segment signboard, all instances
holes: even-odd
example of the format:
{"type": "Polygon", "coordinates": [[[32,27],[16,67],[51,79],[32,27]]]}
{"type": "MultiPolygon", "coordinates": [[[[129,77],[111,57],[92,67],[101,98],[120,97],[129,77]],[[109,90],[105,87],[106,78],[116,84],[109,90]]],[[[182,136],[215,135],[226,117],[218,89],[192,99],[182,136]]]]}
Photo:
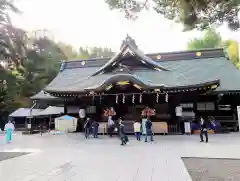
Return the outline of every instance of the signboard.
{"type": "Polygon", "coordinates": [[[231,110],[231,105],[218,105],[218,110],[228,111],[231,110]]]}
{"type": "Polygon", "coordinates": [[[176,116],[180,116],[178,117],[182,116],[182,107],[180,106],[178,106],[175,108],[176,116]]]}
{"type": "Polygon", "coordinates": [[[31,124],[27,124],[27,128],[30,129],[31,129],[31,124]]]}
{"type": "Polygon", "coordinates": [[[238,122],[239,132],[240,130],[240,106],[237,106],[237,112],[238,118],[238,122]]]}
{"type": "Polygon", "coordinates": [[[88,108],[87,106],[86,113],[88,114],[92,114],[96,113],[96,106],[89,106],[88,108]]]}
{"type": "Polygon", "coordinates": [[[194,104],[192,103],[183,103],[179,105],[183,108],[193,108],[194,106],[194,104]]]}
{"type": "Polygon", "coordinates": [[[185,135],[186,134],[191,134],[191,127],[190,122],[184,122],[185,135]]]}
{"type": "Polygon", "coordinates": [[[212,102],[204,102],[200,103],[197,103],[197,110],[202,111],[211,111],[215,110],[215,104],[212,102]]]}

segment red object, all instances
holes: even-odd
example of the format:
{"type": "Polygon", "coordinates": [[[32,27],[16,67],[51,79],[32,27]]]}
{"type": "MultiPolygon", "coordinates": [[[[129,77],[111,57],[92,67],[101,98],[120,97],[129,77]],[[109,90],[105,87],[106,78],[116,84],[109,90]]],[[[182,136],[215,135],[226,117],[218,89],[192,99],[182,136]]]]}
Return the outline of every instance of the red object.
{"type": "Polygon", "coordinates": [[[107,108],[107,109],[104,110],[104,116],[108,117],[111,116],[115,116],[116,114],[116,112],[112,109],[107,108]]]}
{"type": "Polygon", "coordinates": [[[141,114],[143,116],[147,116],[148,117],[153,116],[157,113],[155,113],[155,109],[152,109],[147,107],[147,108],[144,109],[141,114]]]}

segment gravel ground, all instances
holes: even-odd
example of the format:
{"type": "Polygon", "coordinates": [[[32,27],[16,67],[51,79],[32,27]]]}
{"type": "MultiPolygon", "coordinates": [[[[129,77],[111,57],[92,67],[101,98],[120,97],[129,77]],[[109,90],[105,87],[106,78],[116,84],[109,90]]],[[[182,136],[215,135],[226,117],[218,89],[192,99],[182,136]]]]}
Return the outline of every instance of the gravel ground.
{"type": "Polygon", "coordinates": [[[24,152],[0,152],[0,161],[6,160],[9,159],[16,157],[22,156],[30,153],[24,152]]]}
{"type": "Polygon", "coordinates": [[[227,159],[197,158],[182,158],[187,169],[193,181],[240,181],[240,160],[236,159],[227,159]]]}

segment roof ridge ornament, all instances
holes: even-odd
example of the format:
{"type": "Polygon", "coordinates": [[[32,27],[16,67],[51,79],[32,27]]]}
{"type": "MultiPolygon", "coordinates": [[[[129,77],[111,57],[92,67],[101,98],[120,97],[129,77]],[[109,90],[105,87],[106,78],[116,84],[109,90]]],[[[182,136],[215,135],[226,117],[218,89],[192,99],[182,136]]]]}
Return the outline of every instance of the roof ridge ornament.
{"type": "Polygon", "coordinates": [[[157,71],[168,71],[168,69],[166,69],[160,65],[159,65],[149,57],[145,55],[142,51],[139,50],[134,39],[132,38],[127,34],[125,40],[123,40],[120,50],[120,52],[113,57],[105,64],[94,73],[91,75],[93,76],[101,74],[105,72],[107,67],[112,67],[116,66],[117,63],[120,63],[120,60],[125,56],[128,54],[137,57],[136,60],[139,61],[146,66],[157,71]]]}
{"type": "Polygon", "coordinates": [[[122,50],[126,45],[130,45],[135,48],[138,49],[138,47],[135,40],[130,36],[127,34],[125,40],[123,40],[121,45],[120,50],[122,50]]]}

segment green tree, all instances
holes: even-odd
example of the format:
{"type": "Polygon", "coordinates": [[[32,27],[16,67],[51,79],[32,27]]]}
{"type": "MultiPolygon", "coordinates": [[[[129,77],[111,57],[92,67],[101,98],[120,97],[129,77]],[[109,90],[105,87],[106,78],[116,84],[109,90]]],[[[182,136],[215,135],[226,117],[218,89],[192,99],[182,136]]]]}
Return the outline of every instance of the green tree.
{"type": "MultiPolygon", "coordinates": [[[[27,54],[27,58],[23,65],[25,70],[24,73],[25,82],[22,86],[22,95],[25,97],[29,97],[38,92],[46,86],[57,74],[60,68],[61,60],[65,60],[68,58],[67,57],[59,46],[58,44],[51,40],[46,37],[38,39],[32,41],[34,41],[33,43],[35,48],[34,50],[30,49],[27,54]]],[[[66,46],[62,43],[61,42],[61,46],[66,46]]]]}
{"type": "Polygon", "coordinates": [[[12,12],[19,13],[20,11],[16,8],[12,2],[12,0],[1,0],[0,3],[0,56],[1,60],[10,63],[14,63],[18,64],[20,58],[18,57],[18,53],[20,45],[17,49],[14,45],[16,43],[20,44],[18,37],[20,36],[19,35],[15,33],[21,33],[24,31],[20,32],[19,29],[13,28],[11,24],[11,20],[9,16],[9,12],[11,11],[12,12]]]}
{"type": "Polygon", "coordinates": [[[7,25],[11,24],[11,20],[9,16],[9,12],[11,11],[12,12],[18,13],[20,12],[18,8],[13,4],[12,0],[1,0],[0,3],[0,24],[2,25],[9,24],[7,25]]]}
{"type": "Polygon", "coordinates": [[[1,55],[0,56],[1,60],[7,61],[8,63],[13,65],[18,66],[22,65],[24,57],[25,59],[26,57],[26,51],[27,47],[26,46],[27,40],[25,31],[24,31],[21,29],[14,27],[11,25],[5,25],[0,29],[1,41],[1,45],[3,46],[0,46],[1,55]]]}
{"type": "Polygon", "coordinates": [[[154,10],[161,15],[170,20],[176,20],[176,22],[180,22],[185,25],[185,30],[190,30],[195,28],[200,29],[205,29],[214,24],[216,25],[220,25],[226,22],[231,30],[235,30],[239,28],[239,21],[238,16],[240,1],[238,0],[104,0],[109,5],[110,9],[119,9],[124,12],[125,12],[126,18],[133,19],[137,18],[136,14],[145,9],[149,8],[150,1],[153,6],[154,10]]]}
{"type": "MultiPolygon", "coordinates": [[[[0,115],[7,114],[20,107],[29,107],[31,103],[29,97],[40,91],[56,76],[59,71],[61,63],[61,60],[71,60],[83,58],[108,57],[113,55],[112,49],[95,47],[87,48],[80,48],[78,53],[71,45],[60,42],[57,43],[45,36],[39,38],[38,36],[28,36],[27,33],[20,29],[9,25],[4,25],[4,27],[0,28],[0,32],[2,32],[2,37],[3,43],[0,47],[1,54],[0,71],[0,115]]],[[[28,33],[31,34],[35,33],[28,33]]]]}
{"type": "MultiPolygon", "coordinates": [[[[18,52],[19,57],[21,57],[21,65],[17,66],[9,64],[5,67],[2,66],[0,69],[0,79],[1,77],[0,85],[4,80],[5,84],[5,89],[0,92],[0,97],[5,97],[0,99],[0,106],[3,114],[5,112],[10,112],[17,108],[22,107],[29,107],[31,102],[28,98],[43,88],[55,77],[59,70],[61,64],[60,60],[65,60],[66,57],[57,44],[53,41],[47,38],[48,37],[37,39],[33,37],[27,37],[26,41],[21,41],[24,45],[20,45],[25,47],[24,51],[18,50],[18,43],[13,42],[13,51],[18,52]]],[[[11,38],[11,36],[7,36],[7,38],[11,38]]],[[[20,39],[20,33],[18,38],[20,39]]]]}
{"type": "Polygon", "coordinates": [[[222,39],[220,34],[214,29],[209,29],[205,31],[203,37],[199,38],[195,38],[189,41],[187,45],[187,49],[190,50],[200,49],[209,48],[217,48],[221,47],[222,43],[222,39]]]}
{"type": "Polygon", "coordinates": [[[58,46],[60,51],[64,54],[65,58],[64,60],[71,60],[76,59],[76,58],[78,55],[77,51],[75,50],[74,49],[70,44],[66,44],[62,42],[59,42],[55,45],[58,46]]]}
{"type": "Polygon", "coordinates": [[[233,40],[227,40],[223,42],[223,46],[224,46],[229,57],[229,58],[238,69],[240,70],[240,64],[239,49],[239,45],[237,41],[233,40]]]}
{"type": "Polygon", "coordinates": [[[116,52],[113,52],[110,48],[104,47],[105,48],[101,47],[97,47],[93,46],[95,47],[85,47],[87,48],[80,47],[79,50],[78,55],[78,59],[87,59],[96,58],[111,57],[116,54],[114,53],[116,52]]]}
{"type": "Polygon", "coordinates": [[[215,29],[210,29],[206,31],[205,30],[203,37],[190,40],[187,45],[187,49],[189,50],[193,50],[209,48],[224,48],[227,53],[228,56],[232,63],[238,68],[240,68],[239,61],[239,53],[238,44],[236,41],[232,40],[225,40],[227,41],[222,40],[222,39],[219,33],[217,33],[215,29]]]}

